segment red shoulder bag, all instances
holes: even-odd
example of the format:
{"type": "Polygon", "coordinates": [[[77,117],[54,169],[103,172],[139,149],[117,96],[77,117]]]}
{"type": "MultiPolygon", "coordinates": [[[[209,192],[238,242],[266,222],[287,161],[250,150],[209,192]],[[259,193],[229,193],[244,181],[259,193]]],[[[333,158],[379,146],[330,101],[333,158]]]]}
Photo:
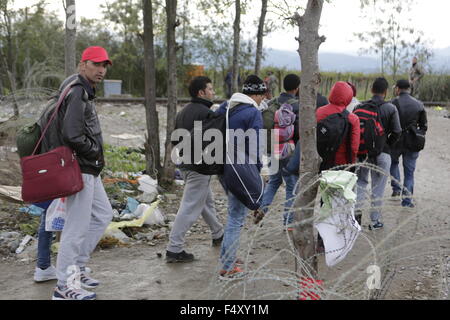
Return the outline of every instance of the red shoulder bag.
{"type": "Polygon", "coordinates": [[[21,159],[21,166],[23,179],[22,188],[22,198],[25,203],[37,203],[64,197],[75,194],[83,189],[83,182],[80,168],[75,154],[73,150],[66,146],[58,147],[46,153],[35,155],[36,152],[51,123],[55,119],[64,99],[70,90],[72,86],[68,85],[59,98],[54,112],[42,133],[40,138],[31,156],[25,157],[21,159]]]}

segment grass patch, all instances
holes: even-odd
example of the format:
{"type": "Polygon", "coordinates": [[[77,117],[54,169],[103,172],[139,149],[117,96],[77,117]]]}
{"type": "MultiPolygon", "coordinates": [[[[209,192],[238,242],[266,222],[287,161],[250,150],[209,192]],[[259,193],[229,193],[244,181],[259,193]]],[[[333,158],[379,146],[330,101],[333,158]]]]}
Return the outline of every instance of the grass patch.
{"type": "Polygon", "coordinates": [[[105,169],[110,171],[114,173],[118,172],[131,173],[135,173],[143,171],[146,169],[146,163],[145,156],[140,149],[124,147],[118,147],[105,144],[104,152],[105,156],[105,162],[106,164],[105,169]]]}

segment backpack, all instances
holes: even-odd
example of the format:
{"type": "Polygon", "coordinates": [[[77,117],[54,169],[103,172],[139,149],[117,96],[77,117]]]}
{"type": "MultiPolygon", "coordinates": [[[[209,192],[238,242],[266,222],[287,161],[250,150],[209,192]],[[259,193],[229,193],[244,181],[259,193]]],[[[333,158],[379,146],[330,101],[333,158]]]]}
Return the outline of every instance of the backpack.
{"type": "MultiPolygon", "coordinates": [[[[202,154],[196,156],[194,145],[198,142],[200,134],[195,131],[195,126],[190,132],[189,138],[191,145],[191,156],[188,164],[180,163],[181,167],[205,175],[221,175],[224,171],[224,166],[226,159],[225,145],[226,129],[226,115],[212,113],[208,113],[208,117],[202,120],[201,143],[201,148],[202,154]],[[218,152],[222,152],[220,161],[212,163],[205,163],[203,156],[208,155],[215,159],[216,154],[219,150],[215,150],[211,145],[216,140],[208,141],[204,140],[205,134],[209,130],[220,130],[223,149],[218,152]],[[199,162],[198,159],[202,159],[199,162]]],[[[230,115],[234,113],[237,109],[237,107],[230,111],[230,115]]]]}
{"type": "MultiPolygon", "coordinates": [[[[26,157],[31,155],[39,140],[41,136],[41,130],[37,122],[32,123],[22,127],[18,130],[16,138],[16,144],[20,158],[26,157]]],[[[38,152],[39,154],[39,149],[38,152]]]]}
{"type": "Polygon", "coordinates": [[[359,117],[361,133],[360,144],[358,154],[359,158],[368,158],[372,159],[377,157],[382,151],[386,143],[386,135],[382,124],[379,110],[380,106],[385,103],[377,104],[372,101],[367,101],[356,107],[353,113],[359,117]]]}
{"type": "Polygon", "coordinates": [[[275,113],[275,119],[274,117],[275,126],[275,136],[274,155],[275,159],[285,159],[292,155],[295,148],[295,144],[293,140],[294,134],[294,125],[296,117],[292,105],[284,103],[275,113]]]}
{"type": "MultiPolygon", "coordinates": [[[[16,144],[20,158],[32,155],[35,148],[36,147],[36,154],[40,154],[40,146],[36,146],[39,140],[41,136],[41,129],[39,125],[40,120],[45,116],[47,110],[49,110],[55,107],[57,103],[59,95],[57,95],[52,97],[47,103],[45,108],[40,117],[37,121],[33,122],[22,127],[18,130],[16,137],[16,144]]],[[[70,82],[69,86],[74,86],[75,81],[71,83],[70,82]]]]}
{"type": "MultiPolygon", "coordinates": [[[[274,98],[269,102],[268,107],[268,108],[262,111],[263,124],[263,128],[268,131],[267,132],[267,154],[271,154],[272,152],[272,145],[271,141],[272,130],[274,129],[275,123],[274,118],[275,120],[275,114],[277,110],[281,107],[281,105],[278,99],[279,98],[274,98]]],[[[291,99],[286,102],[286,104],[292,105],[298,102],[298,100],[296,99],[291,99]]]]}
{"type": "Polygon", "coordinates": [[[322,159],[322,168],[324,164],[326,164],[331,167],[338,149],[342,143],[344,139],[350,131],[350,124],[348,120],[349,113],[346,109],[341,113],[334,113],[317,123],[317,150],[322,159]]]}

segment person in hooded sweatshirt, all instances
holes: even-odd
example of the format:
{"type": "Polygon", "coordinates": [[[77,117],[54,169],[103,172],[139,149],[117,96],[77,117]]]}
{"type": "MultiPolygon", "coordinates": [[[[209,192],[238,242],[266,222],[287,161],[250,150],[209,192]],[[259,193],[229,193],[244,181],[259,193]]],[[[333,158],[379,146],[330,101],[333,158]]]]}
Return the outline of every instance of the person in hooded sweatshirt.
{"type": "MultiPolygon", "coordinates": [[[[241,157],[245,156],[246,161],[254,159],[259,170],[262,166],[261,157],[262,151],[260,146],[259,131],[263,129],[263,121],[261,113],[258,109],[259,105],[263,100],[267,91],[267,87],[263,80],[255,75],[248,76],[243,85],[243,93],[235,93],[228,102],[224,102],[216,112],[219,114],[226,114],[229,107],[229,121],[228,128],[231,130],[243,130],[244,134],[250,133],[253,129],[257,139],[245,139],[245,145],[237,147],[242,150],[246,150],[244,155],[237,155],[241,157]],[[253,154],[252,150],[256,150],[256,154],[253,154]]],[[[247,207],[234,195],[227,190],[228,204],[228,216],[221,248],[220,259],[222,265],[222,269],[219,274],[221,279],[228,279],[238,277],[243,274],[243,270],[236,265],[241,262],[237,258],[237,252],[239,245],[240,234],[246,218],[248,211],[247,207]]]]}
{"type": "MultiPolygon", "coordinates": [[[[358,116],[351,113],[347,116],[351,127],[348,136],[344,138],[334,157],[331,159],[332,163],[328,163],[326,166],[330,168],[337,166],[356,163],[360,142],[360,122],[358,116]],[[351,152],[347,149],[351,147],[351,152]]],[[[333,87],[330,93],[329,99],[330,103],[318,109],[316,112],[317,123],[321,121],[333,114],[337,113],[341,113],[345,111],[347,107],[353,99],[353,91],[350,85],[345,82],[337,82],[333,87]]]]}

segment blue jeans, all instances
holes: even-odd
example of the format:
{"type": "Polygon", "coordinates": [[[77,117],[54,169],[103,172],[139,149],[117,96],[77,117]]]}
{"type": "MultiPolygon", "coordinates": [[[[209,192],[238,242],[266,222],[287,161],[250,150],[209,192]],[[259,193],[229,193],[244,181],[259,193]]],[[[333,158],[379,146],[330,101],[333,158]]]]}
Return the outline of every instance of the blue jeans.
{"type": "Polygon", "coordinates": [[[290,173],[285,169],[290,159],[289,157],[288,159],[280,160],[279,167],[278,171],[274,174],[270,176],[269,181],[265,188],[262,200],[261,205],[262,210],[266,213],[272,203],[276,193],[284,180],[286,185],[286,199],[284,207],[283,224],[286,225],[293,223],[293,214],[291,211],[291,209],[295,199],[294,189],[296,184],[298,180],[298,176],[290,173]]]}
{"type": "Polygon", "coordinates": [[[52,201],[46,201],[48,202],[37,203],[33,204],[45,210],[41,215],[41,219],[39,228],[38,233],[38,244],[37,263],[37,267],[44,270],[51,266],[51,254],[50,249],[53,237],[53,233],[45,231],[46,212],[52,201]]]}
{"type": "Polygon", "coordinates": [[[248,211],[248,209],[230,192],[227,193],[228,199],[228,214],[226,226],[224,232],[224,237],[222,243],[220,255],[220,260],[222,264],[222,269],[228,271],[232,270],[237,257],[237,251],[239,247],[240,238],[240,234],[246,218],[248,211]]]}
{"type": "Polygon", "coordinates": [[[390,182],[394,192],[402,192],[403,194],[402,205],[406,206],[412,203],[411,197],[414,191],[414,174],[416,167],[416,163],[419,156],[419,152],[411,152],[407,150],[393,150],[391,155],[392,159],[392,165],[391,163],[390,173],[393,178],[390,182]],[[397,181],[401,181],[400,179],[399,160],[400,156],[402,157],[404,174],[403,192],[401,187],[397,181]]]}

